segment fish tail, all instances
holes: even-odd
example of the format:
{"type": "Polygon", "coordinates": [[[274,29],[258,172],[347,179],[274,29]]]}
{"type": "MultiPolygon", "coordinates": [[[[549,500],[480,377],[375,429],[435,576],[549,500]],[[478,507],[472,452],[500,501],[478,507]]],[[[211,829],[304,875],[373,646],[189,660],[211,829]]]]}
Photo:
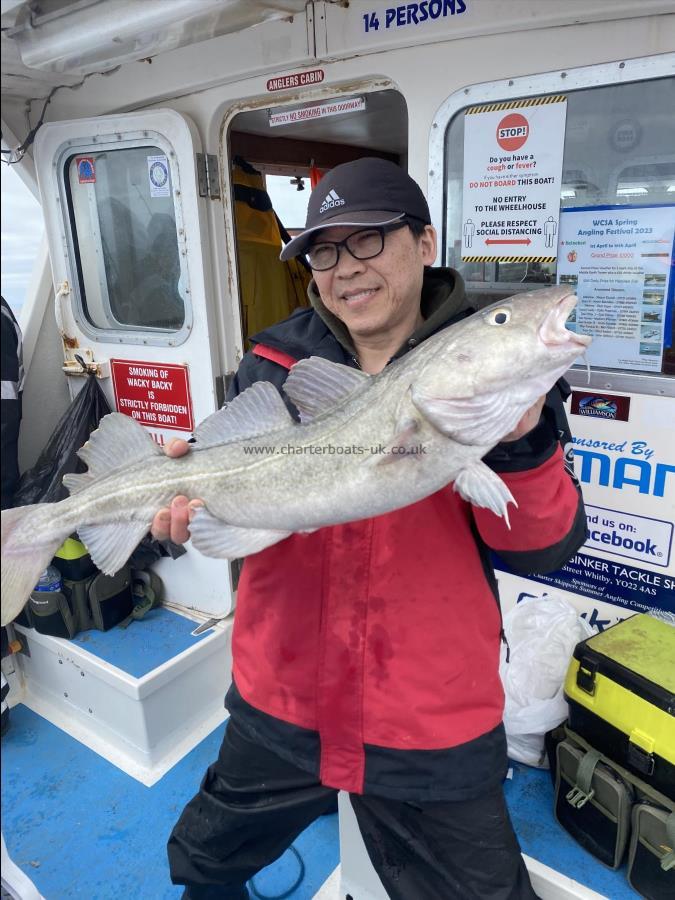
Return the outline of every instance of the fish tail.
{"type": "Polygon", "coordinates": [[[45,507],[57,504],[35,504],[1,511],[1,573],[0,577],[1,597],[0,623],[4,626],[13,621],[23,608],[42,573],[47,567],[56,552],[71,531],[71,526],[65,523],[63,527],[48,529],[47,533],[37,526],[37,512],[44,514],[45,507]]]}

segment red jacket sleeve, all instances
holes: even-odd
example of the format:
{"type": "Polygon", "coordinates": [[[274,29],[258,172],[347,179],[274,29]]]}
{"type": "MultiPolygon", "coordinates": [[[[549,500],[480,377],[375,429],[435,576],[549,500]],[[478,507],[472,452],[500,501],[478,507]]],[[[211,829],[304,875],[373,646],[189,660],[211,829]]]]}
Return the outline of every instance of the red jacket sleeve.
{"type": "Polygon", "coordinates": [[[558,445],[553,454],[537,467],[521,471],[499,473],[519,506],[509,505],[510,529],[504,519],[486,509],[474,507],[474,517],[481,539],[514,570],[522,572],[547,572],[560,568],[579,548],[586,538],[586,521],[581,492],[564,465],[562,449],[558,445]]]}

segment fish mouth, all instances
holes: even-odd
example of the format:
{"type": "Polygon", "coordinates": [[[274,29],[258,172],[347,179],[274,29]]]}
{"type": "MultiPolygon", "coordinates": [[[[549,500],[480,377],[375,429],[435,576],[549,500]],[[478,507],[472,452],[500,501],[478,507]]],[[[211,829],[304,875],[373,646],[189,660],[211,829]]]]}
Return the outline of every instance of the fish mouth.
{"type": "Polygon", "coordinates": [[[590,336],[578,333],[565,328],[565,323],[571,312],[577,305],[578,299],[574,293],[570,293],[561,298],[547,314],[539,328],[538,333],[540,340],[548,347],[553,350],[585,350],[590,344],[592,340],[590,336]]]}

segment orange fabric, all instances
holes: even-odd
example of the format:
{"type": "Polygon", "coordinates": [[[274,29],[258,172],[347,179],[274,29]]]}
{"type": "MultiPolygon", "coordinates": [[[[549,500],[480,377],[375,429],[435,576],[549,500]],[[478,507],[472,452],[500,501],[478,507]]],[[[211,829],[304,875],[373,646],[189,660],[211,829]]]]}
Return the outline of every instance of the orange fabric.
{"type": "Polygon", "coordinates": [[[310,180],[312,191],[318,185],[321,179],[325,173],[313,164],[310,168],[310,180]]]}

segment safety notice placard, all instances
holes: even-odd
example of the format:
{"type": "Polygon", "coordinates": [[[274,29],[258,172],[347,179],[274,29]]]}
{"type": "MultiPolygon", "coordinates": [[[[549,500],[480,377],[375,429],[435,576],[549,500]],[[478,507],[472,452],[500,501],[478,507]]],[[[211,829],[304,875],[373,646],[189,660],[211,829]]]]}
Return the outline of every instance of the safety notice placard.
{"type": "Polygon", "coordinates": [[[110,359],[111,370],[116,407],[118,411],[133,418],[143,425],[155,428],[171,429],[187,432],[193,432],[193,417],[189,386],[189,375],[187,365],[162,364],[116,359],[110,359]]]}
{"type": "Polygon", "coordinates": [[[316,119],[362,111],[366,109],[366,101],[364,97],[353,97],[348,99],[330,101],[326,103],[310,105],[299,109],[274,112],[270,111],[268,117],[270,127],[299,123],[316,119]]]}
{"type": "Polygon", "coordinates": [[[521,261],[555,262],[556,256],[566,112],[566,97],[558,95],[511,102],[496,103],[467,109],[465,117],[463,207],[462,218],[462,260],[470,262],[493,261],[521,261]]]}

